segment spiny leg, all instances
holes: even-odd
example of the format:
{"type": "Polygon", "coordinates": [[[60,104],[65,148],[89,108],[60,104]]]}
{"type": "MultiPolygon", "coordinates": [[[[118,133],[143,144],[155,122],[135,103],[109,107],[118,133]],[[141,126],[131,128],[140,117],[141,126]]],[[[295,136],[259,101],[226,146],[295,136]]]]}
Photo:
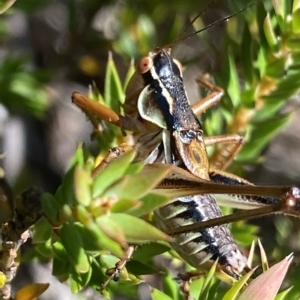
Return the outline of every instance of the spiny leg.
{"type": "MultiPolygon", "coordinates": [[[[170,235],[192,231],[215,226],[236,221],[265,215],[275,213],[282,213],[296,217],[300,217],[300,189],[296,187],[260,186],[254,186],[234,175],[226,176],[227,173],[223,172],[212,174],[211,175],[213,181],[207,181],[200,178],[194,177],[186,171],[174,166],[170,173],[170,177],[167,176],[157,187],[156,189],[173,198],[189,196],[200,194],[211,194],[218,195],[222,194],[237,195],[245,195],[240,200],[248,210],[242,211],[229,215],[217,218],[199,222],[195,224],[179,227],[165,233],[170,235]],[[220,177],[218,179],[216,175],[220,177]]],[[[237,203],[235,207],[240,207],[237,203]]]]}
{"type": "Polygon", "coordinates": [[[195,115],[199,116],[209,108],[218,103],[224,94],[224,90],[221,88],[211,83],[208,79],[209,76],[206,74],[196,80],[197,83],[201,86],[207,89],[208,89],[209,93],[207,96],[202,99],[191,105],[192,109],[195,114],[195,115]]]}
{"type": "Polygon", "coordinates": [[[205,146],[209,146],[218,144],[222,144],[223,147],[216,149],[213,155],[210,159],[210,166],[215,169],[222,170],[226,169],[228,167],[242,147],[244,138],[237,134],[228,135],[212,136],[204,137],[205,146]]]}
{"type": "MultiPolygon", "coordinates": [[[[275,213],[282,213],[286,214],[293,213],[290,215],[295,215],[293,211],[294,211],[300,196],[298,188],[298,197],[292,194],[284,200],[282,200],[278,203],[271,205],[267,205],[254,209],[240,211],[233,214],[228,215],[206,221],[197,222],[193,224],[175,228],[166,232],[169,235],[173,235],[182,233],[186,233],[196,231],[207,228],[238,221],[258,217],[275,213]]],[[[297,212],[298,216],[299,216],[299,211],[297,212]]]]}
{"type": "MultiPolygon", "coordinates": [[[[226,135],[207,137],[204,138],[205,145],[208,146],[218,144],[226,144],[226,146],[216,151],[210,160],[210,165],[214,168],[222,170],[226,169],[240,150],[242,146],[243,142],[243,137],[237,134],[230,135],[226,135]]],[[[224,94],[224,90],[210,82],[208,74],[205,74],[196,80],[199,85],[209,90],[209,94],[204,98],[192,105],[192,108],[195,114],[198,116],[214,105],[219,102],[224,94]]]]}
{"type": "Polygon", "coordinates": [[[134,245],[129,245],[123,254],[123,258],[121,259],[116,263],[114,268],[109,269],[106,271],[106,275],[110,277],[101,285],[101,286],[100,290],[103,291],[107,286],[111,280],[118,281],[120,277],[121,273],[121,272],[124,268],[128,260],[129,261],[130,260],[136,248],[136,246],[134,245]]]}

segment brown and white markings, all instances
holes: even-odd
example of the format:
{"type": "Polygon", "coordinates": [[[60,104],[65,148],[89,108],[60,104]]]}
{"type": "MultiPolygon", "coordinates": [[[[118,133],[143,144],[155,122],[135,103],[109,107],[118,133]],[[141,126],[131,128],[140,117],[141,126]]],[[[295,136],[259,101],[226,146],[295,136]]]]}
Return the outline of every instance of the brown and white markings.
{"type": "MultiPolygon", "coordinates": [[[[100,104],[91,101],[79,93],[74,93],[73,100],[80,108],[97,114],[102,118],[126,130],[133,131],[135,136],[135,142],[133,146],[137,152],[137,159],[153,166],[160,163],[172,164],[174,171],[156,188],[160,190],[176,190],[178,197],[170,204],[157,210],[155,214],[158,226],[164,231],[174,237],[173,248],[189,263],[196,268],[206,267],[217,259],[220,270],[235,278],[247,267],[247,260],[238,248],[228,228],[226,223],[245,218],[279,212],[299,217],[300,203],[300,190],[295,187],[277,187],[255,186],[245,180],[223,171],[240,149],[243,139],[238,135],[210,136],[204,136],[202,126],[196,116],[221,99],[222,91],[203,79],[200,83],[218,95],[210,97],[191,106],[187,98],[180,68],[177,63],[170,55],[169,49],[162,48],[154,51],[140,61],[137,72],[129,84],[127,90],[127,96],[124,106],[125,116],[119,115],[100,104]],[[220,193],[235,203],[237,207],[251,210],[228,216],[223,217],[216,201],[220,193]],[[215,144],[221,144],[226,148],[221,155],[209,161],[205,147],[215,144]]],[[[117,280],[119,270],[130,256],[129,254],[117,267],[110,277],[117,280]]]]}

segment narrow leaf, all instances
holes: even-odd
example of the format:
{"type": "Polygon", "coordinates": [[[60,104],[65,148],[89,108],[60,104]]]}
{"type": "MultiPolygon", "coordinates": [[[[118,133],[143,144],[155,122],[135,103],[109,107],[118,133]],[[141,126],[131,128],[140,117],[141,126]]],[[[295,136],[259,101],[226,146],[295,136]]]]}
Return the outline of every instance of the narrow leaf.
{"type": "Polygon", "coordinates": [[[96,177],[94,181],[93,186],[92,196],[95,197],[101,195],[107,187],[108,187],[114,182],[115,182],[123,176],[127,168],[134,158],[135,156],[135,152],[133,151],[129,151],[112,162],[103,169],[96,177]]]}
{"type": "Polygon", "coordinates": [[[126,247],[126,239],[124,231],[121,225],[114,221],[115,220],[111,218],[111,215],[105,215],[97,218],[96,221],[98,225],[102,231],[104,233],[111,239],[116,242],[120,245],[124,247],[126,247]]]}
{"type": "MultiPolygon", "coordinates": [[[[170,237],[145,221],[129,215],[123,214],[111,214],[108,218],[112,221],[119,225],[123,229],[126,239],[130,243],[144,243],[161,240],[166,241],[170,241],[171,239],[170,237]]],[[[103,217],[99,217],[97,221],[99,220],[98,224],[103,217]]]]}
{"type": "Polygon", "coordinates": [[[85,206],[89,206],[90,203],[92,199],[91,196],[91,191],[92,179],[91,177],[84,169],[80,168],[76,168],[75,171],[74,176],[75,176],[74,180],[75,196],[78,202],[79,203],[83,204],[85,206]]]}
{"type": "Polygon", "coordinates": [[[74,224],[65,222],[62,227],[60,232],[60,236],[69,258],[74,264],[76,271],[80,273],[84,273],[88,271],[90,267],[89,264],[88,258],[83,248],[81,237],[77,230],[76,226],[74,224]]]}
{"type": "Polygon", "coordinates": [[[122,198],[133,199],[137,199],[143,196],[157,185],[169,172],[171,168],[167,165],[162,165],[158,168],[145,168],[139,173],[131,176],[127,176],[123,177],[120,181],[111,187],[106,191],[105,196],[116,196],[120,199],[122,198]]]}
{"type": "Polygon", "coordinates": [[[282,283],[287,272],[288,268],[292,261],[293,255],[291,254],[284,259],[280,262],[274,265],[269,269],[265,272],[252,281],[250,285],[246,288],[242,294],[240,295],[239,300],[260,299],[274,299],[279,290],[282,283]]]}
{"type": "Polygon", "coordinates": [[[121,100],[124,98],[124,94],[121,82],[114,62],[113,59],[111,51],[108,56],[108,60],[105,78],[104,97],[105,100],[109,107],[116,112],[120,112],[120,108],[119,110],[121,100]]]}
{"type": "Polygon", "coordinates": [[[131,208],[127,213],[138,217],[146,214],[151,212],[160,207],[167,204],[168,202],[173,201],[169,199],[169,198],[159,194],[151,193],[152,194],[148,194],[140,199],[140,205],[136,207],[131,208]]]}
{"type": "Polygon", "coordinates": [[[258,240],[258,244],[259,246],[261,259],[263,272],[266,272],[269,268],[267,256],[265,251],[260,241],[261,240],[258,240]]]}
{"type": "Polygon", "coordinates": [[[172,300],[172,298],[171,298],[162,292],[157,289],[153,288],[151,292],[151,296],[152,300],[172,300]]]}
{"type": "MultiPolygon", "coordinates": [[[[240,291],[252,275],[256,269],[257,268],[253,269],[241,278],[238,282],[234,284],[231,288],[225,295],[222,299],[223,300],[234,300],[238,298],[237,297],[240,291]]],[[[256,299],[254,298],[249,298],[248,300],[252,299],[256,299]]],[[[238,299],[241,300],[239,297],[238,299]]],[[[259,299],[261,298],[256,298],[259,299]]]]}
{"type": "Polygon", "coordinates": [[[275,300],[284,300],[285,298],[288,294],[293,288],[294,287],[291,287],[286,290],[281,292],[282,293],[277,294],[277,297],[276,295],[275,300]]]}
{"type": "Polygon", "coordinates": [[[264,21],[264,23],[263,25],[266,38],[267,41],[271,49],[272,48],[273,48],[278,45],[277,44],[278,42],[275,34],[273,30],[269,13],[268,13],[264,21]]]}

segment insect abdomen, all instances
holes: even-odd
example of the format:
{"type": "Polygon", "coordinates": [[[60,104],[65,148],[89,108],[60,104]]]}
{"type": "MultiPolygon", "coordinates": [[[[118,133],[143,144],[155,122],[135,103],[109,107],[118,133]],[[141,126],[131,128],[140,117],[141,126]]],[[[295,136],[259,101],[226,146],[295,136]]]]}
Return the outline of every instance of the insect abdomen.
{"type": "MultiPolygon", "coordinates": [[[[222,225],[190,232],[173,235],[174,240],[171,244],[172,246],[184,260],[192,266],[198,269],[202,265],[203,268],[209,268],[216,259],[218,259],[219,267],[225,272],[234,278],[238,278],[243,269],[246,267],[247,261],[246,257],[242,254],[235,242],[229,229],[226,224],[222,225]]],[[[178,199],[174,202],[157,210],[155,215],[157,226],[162,230],[166,232],[171,229],[198,222],[220,217],[222,214],[212,195],[199,195],[191,197],[183,197],[178,199]]]]}

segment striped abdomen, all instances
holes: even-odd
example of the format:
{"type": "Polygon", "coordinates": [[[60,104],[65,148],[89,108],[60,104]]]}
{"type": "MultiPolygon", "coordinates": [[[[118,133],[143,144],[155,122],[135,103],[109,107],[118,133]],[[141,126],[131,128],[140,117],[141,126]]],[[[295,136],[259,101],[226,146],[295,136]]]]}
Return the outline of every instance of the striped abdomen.
{"type": "MultiPolygon", "coordinates": [[[[210,267],[214,261],[218,258],[219,267],[225,272],[236,279],[246,266],[247,260],[238,248],[233,238],[231,233],[226,224],[191,232],[173,235],[174,241],[171,245],[185,261],[195,268],[202,268],[206,269],[210,267]]],[[[204,221],[222,216],[221,211],[217,204],[213,195],[199,195],[179,198],[170,204],[155,211],[155,217],[157,225],[161,230],[166,232],[171,229],[195,223],[195,222],[204,221]]]]}

